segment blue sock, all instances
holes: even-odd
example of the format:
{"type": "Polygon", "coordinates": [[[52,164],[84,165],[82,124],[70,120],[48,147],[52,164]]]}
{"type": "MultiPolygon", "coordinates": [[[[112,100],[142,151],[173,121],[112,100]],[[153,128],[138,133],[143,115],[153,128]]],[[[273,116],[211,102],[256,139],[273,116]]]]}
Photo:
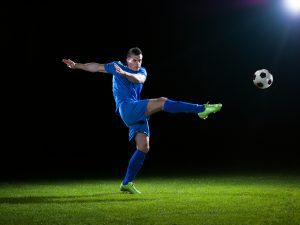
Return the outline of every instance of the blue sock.
{"type": "Polygon", "coordinates": [[[199,113],[204,111],[205,109],[204,105],[187,103],[188,102],[177,101],[167,100],[164,105],[164,111],[171,113],[199,113]]]}
{"type": "Polygon", "coordinates": [[[129,162],[127,169],[126,175],[123,181],[124,186],[125,185],[129,182],[132,182],[137,174],[141,168],[143,164],[145,157],[146,154],[141,151],[140,151],[137,149],[132,156],[129,162]]]}

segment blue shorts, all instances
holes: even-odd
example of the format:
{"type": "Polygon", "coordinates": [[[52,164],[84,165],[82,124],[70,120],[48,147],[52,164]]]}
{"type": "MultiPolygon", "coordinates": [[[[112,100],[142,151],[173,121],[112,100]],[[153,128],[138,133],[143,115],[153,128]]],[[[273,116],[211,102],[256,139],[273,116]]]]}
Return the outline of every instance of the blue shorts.
{"type": "Polygon", "coordinates": [[[119,107],[119,112],[120,116],[125,124],[129,129],[129,141],[131,141],[135,136],[137,132],[143,133],[147,135],[148,137],[150,136],[149,123],[148,125],[149,116],[146,116],[145,114],[149,100],[150,99],[144,99],[146,100],[134,101],[126,101],[121,103],[119,107]]]}

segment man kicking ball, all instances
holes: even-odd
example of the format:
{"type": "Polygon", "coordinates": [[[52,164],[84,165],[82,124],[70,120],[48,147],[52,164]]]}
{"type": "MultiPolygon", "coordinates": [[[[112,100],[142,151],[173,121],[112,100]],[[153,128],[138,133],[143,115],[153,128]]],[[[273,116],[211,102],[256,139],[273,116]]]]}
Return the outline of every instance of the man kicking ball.
{"type": "Polygon", "coordinates": [[[148,122],[150,116],[155,113],[162,111],[170,113],[193,113],[202,119],[206,119],[211,113],[219,112],[223,104],[195,104],[179,101],[174,101],[164,97],[149,99],[141,99],[140,96],[144,83],[147,77],[147,73],[145,68],[141,66],[143,57],[142,52],[138,47],[130,48],[127,54],[126,63],[115,61],[105,64],[101,64],[93,62],[89,63],[77,63],[69,59],[63,59],[63,61],[70,69],[79,69],[91,72],[95,72],[108,73],[112,74],[113,90],[113,94],[116,105],[116,112],[121,118],[129,130],[129,141],[135,139],[136,149],[129,161],[125,176],[120,186],[120,191],[124,192],[128,192],[132,194],[139,194],[141,193],[135,186],[133,182],[143,164],[146,155],[149,151],[149,138],[150,134],[148,122]]]}

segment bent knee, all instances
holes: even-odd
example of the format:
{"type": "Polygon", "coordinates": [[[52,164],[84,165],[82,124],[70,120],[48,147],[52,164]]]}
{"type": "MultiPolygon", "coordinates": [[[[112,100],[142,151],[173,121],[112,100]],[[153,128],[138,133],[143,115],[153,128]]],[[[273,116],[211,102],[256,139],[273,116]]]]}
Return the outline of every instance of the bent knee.
{"type": "Polygon", "coordinates": [[[168,99],[169,98],[163,97],[159,97],[158,100],[159,101],[163,103],[165,103],[168,99]]]}
{"type": "Polygon", "coordinates": [[[149,152],[150,148],[149,144],[142,144],[144,145],[137,146],[138,150],[139,150],[146,154],[149,152]]]}
{"type": "Polygon", "coordinates": [[[169,98],[163,97],[159,97],[158,100],[160,104],[160,110],[163,110],[164,108],[164,106],[166,102],[168,99],[169,98]]]}

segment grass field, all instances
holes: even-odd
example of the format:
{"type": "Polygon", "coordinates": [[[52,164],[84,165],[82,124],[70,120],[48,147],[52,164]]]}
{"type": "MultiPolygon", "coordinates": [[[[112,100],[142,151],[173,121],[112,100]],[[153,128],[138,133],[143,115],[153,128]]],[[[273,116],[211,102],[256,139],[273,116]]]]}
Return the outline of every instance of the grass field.
{"type": "Polygon", "coordinates": [[[142,195],[121,194],[118,189],[121,180],[97,179],[83,179],[79,180],[61,179],[2,182],[0,186],[0,225],[41,225],[58,225],[62,224],[75,225],[113,224],[128,225],[133,224],[140,225],[144,224],[171,225],[177,225],[182,224],[191,225],[195,224],[200,225],[263,225],[267,224],[290,225],[300,225],[300,176],[296,175],[248,175],[216,175],[180,177],[156,177],[138,178],[135,185],[142,191],[142,195]]]}

